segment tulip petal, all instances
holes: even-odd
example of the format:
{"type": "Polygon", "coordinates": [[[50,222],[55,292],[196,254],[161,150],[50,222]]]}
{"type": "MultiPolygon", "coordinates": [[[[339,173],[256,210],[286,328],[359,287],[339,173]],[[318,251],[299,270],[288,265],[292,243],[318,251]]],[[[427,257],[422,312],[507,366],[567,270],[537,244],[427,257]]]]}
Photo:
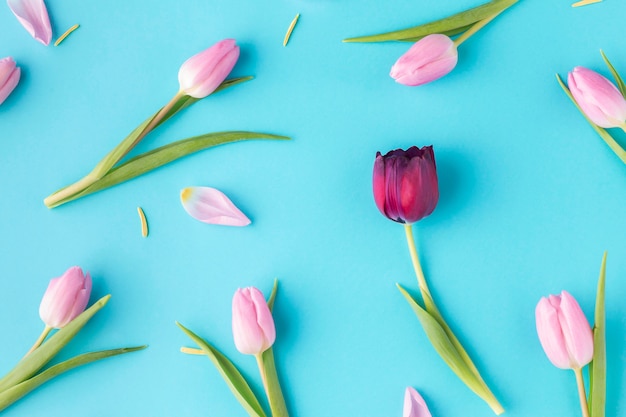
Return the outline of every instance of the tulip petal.
{"type": "Polygon", "coordinates": [[[27,31],[37,40],[46,46],[50,43],[52,35],[51,26],[47,10],[43,0],[7,0],[8,6],[27,31]]]}
{"type": "Polygon", "coordinates": [[[537,331],[540,342],[546,354],[551,362],[557,367],[563,369],[570,369],[570,361],[565,342],[558,315],[558,306],[553,306],[554,298],[559,298],[552,295],[550,299],[543,297],[539,302],[535,310],[537,331]]]}
{"type": "Polygon", "coordinates": [[[181,191],[181,201],[186,212],[196,219],[206,223],[233,226],[244,226],[248,225],[252,222],[231,202],[229,198],[220,191],[214,188],[206,187],[187,187],[181,191]]]}
{"type": "Polygon", "coordinates": [[[15,61],[10,57],[6,57],[1,59],[0,60],[0,104],[2,104],[18,84],[20,78],[21,72],[20,68],[16,66],[15,61]]]}
{"type": "Polygon", "coordinates": [[[411,387],[407,387],[405,393],[403,415],[403,417],[431,417],[431,414],[424,400],[421,396],[415,389],[411,387]]]}
{"type": "Polygon", "coordinates": [[[559,320],[563,330],[563,334],[567,348],[570,354],[573,367],[579,368],[589,363],[593,357],[593,335],[589,323],[576,300],[566,291],[562,291],[561,296],[561,301],[559,313],[559,320]]]}

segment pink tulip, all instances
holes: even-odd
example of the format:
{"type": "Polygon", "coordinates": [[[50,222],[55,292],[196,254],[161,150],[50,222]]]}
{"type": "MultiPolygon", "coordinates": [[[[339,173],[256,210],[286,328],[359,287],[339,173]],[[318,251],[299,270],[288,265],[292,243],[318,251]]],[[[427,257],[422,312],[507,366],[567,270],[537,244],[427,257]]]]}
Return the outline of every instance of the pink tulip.
{"type": "Polygon", "coordinates": [[[235,206],[227,196],[217,189],[209,187],[187,187],[181,191],[181,201],[185,210],[194,218],[205,223],[233,226],[245,226],[251,223],[249,219],[235,206]]]}
{"type": "Polygon", "coordinates": [[[605,128],[622,127],[626,126],[626,101],[621,93],[614,84],[600,74],[586,68],[578,66],[573,71],[568,74],[568,86],[574,98],[584,113],[592,122],[601,127],[605,128]]]}
{"type": "Polygon", "coordinates": [[[178,77],[181,91],[190,96],[197,98],[204,98],[213,92],[227,77],[235,65],[238,59],[240,50],[236,44],[234,39],[226,39],[219,42],[207,49],[193,56],[183,63],[179,71],[178,77]]]}
{"type": "Polygon", "coordinates": [[[242,354],[258,355],[270,348],[274,343],[276,335],[274,321],[271,313],[263,295],[257,288],[251,287],[242,289],[238,289],[233,297],[232,308],[233,315],[232,320],[232,326],[235,345],[242,354]]]}
{"type": "Polygon", "coordinates": [[[421,39],[417,42],[403,55],[398,59],[391,69],[390,76],[395,79],[398,83],[410,86],[417,86],[431,82],[444,76],[454,69],[458,60],[457,48],[453,41],[447,36],[440,34],[432,34],[421,39]]]}
{"type": "Polygon", "coordinates": [[[403,415],[403,417],[431,417],[431,414],[425,402],[419,393],[415,389],[411,387],[407,387],[405,393],[403,415]]]}
{"type": "Polygon", "coordinates": [[[84,274],[80,267],[74,266],[69,269],[60,277],[51,280],[41,302],[39,312],[41,318],[48,327],[53,328],[62,328],[84,311],[89,300],[92,286],[92,282],[89,274],[84,274]]]}
{"type": "Polygon", "coordinates": [[[536,323],[538,335],[542,346],[550,361],[557,367],[563,369],[580,369],[591,361],[593,357],[593,335],[589,324],[577,301],[567,292],[563,290],[560,296],[551,295],[547,298],[543,297],[539,302],[536,308],[536,323]]]}
{"type": "Polygon", "coordinates": [[[46,7],[43,0],[7,0],[9,7],[19,21],[30,34],[37,40],[46,46],[50,43],[52,35],[51,25],[46,7]]]}
{"type": "Polygon", "coordinates": [[[19,67],[16,67],[15,61],[10,57],[7,57],[0,59],[0,104],[2,104],[14,89],[18,83],[20,78],[21,72],[19,67]]]}
{"type": "Polygon", "coordinates": [[[392,220],[401,223],[411,224],[431,214],[435,208],[439,197],[437,174],[432,145],[421,148],[414,146],[405,151],[401,149],[391,151],[384,155],[377,151],[373,172],[373,193],[376,204],[381,213],[392,220]]]}

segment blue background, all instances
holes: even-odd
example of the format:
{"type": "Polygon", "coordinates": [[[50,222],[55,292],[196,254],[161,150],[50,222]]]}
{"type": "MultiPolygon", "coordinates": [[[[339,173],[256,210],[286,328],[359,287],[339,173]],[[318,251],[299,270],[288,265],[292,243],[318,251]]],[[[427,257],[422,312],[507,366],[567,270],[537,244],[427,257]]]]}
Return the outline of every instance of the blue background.
{"type": "Polygon", "coordinates": [[[408,44],[344,44],[343,38],[402,28],[440,18],[482,3],[474,0],[385,1],[355,0],[199,1],[52,1],[47,2],[55,38],[76,22],[82,26],[58,47],[40,45],[22,28],[6,6],[0,5],[0,56],[13,56],[24,71],[19,86],[0,108],[0,325],[3,330],[0,370],[8,371],[32,344],[43,327],[36,311],[49,279],[78,264],[94,276],[92,301],[111,292],[112,300],[62,352],[61,359],[89,350],[148,344],[150,349],[93,364],[55,379],[7,410],[6,416],[246,416],[208,359],[180,354],[178,348],[193,345],[173,323],[176,319],[211,341],[239,365],[260,393],[261,385],[254,360],[235,351],[230,328],[230,302],[236,288],[253,285],[268,293],[275,277],[281,280],[275,308],[278,336],[275,348],[279,373],[292,416],[400,416],[405,386],[414,386],[423,394],[434,416],[490,416],[492,411],[457,379],[436,354],[394,283],[417,289],[402,228],[378,214],[371,194],[371,170],[376,151],[434,144],[442,194],[436,211],[414,227],[431,292],[511,417],[580,415],[573,373],[552,367],[535,336],[534,307],[541,296],[568,289],[591,319],[601,256],[607,249],[608,417],[626,415],[626,236],[626,172],[622,163],[590,128],[558,86],[554,77],[582,64],[608,75],[598,51],[602,48],[619,70],[626,71],[623,19],[626,3],[614,0],[575,9],[567,2],[521,1],[460,47],[459,65],[450,75],[429,85],[411,88],[394,83],[387,72],[408,44]],[[292,136],[292,142],[250,141],[206,150],[132,181],[50,211],[41,202],[49,193],[82,177],[130,131],[177,92],[177,69],[186,58],[226,37],[236,38],[243,51],[233,75],[255,75],[254,80],[210,97],[183,112],[142,142],[137,152],[197,134],[225,130],[251,130],[292,136]],[[187,215],[178,201],[181,188],[193,185],[213,186],[225,192],[254,222],[247,228],[233,228],[202,224],[187,215]],[[136,207],[143,206],[150,226],[150,237],[142,239],[136,207]],[[302,15],[287,47],[282,46],[284,33],[297,11],[302,15]]]}

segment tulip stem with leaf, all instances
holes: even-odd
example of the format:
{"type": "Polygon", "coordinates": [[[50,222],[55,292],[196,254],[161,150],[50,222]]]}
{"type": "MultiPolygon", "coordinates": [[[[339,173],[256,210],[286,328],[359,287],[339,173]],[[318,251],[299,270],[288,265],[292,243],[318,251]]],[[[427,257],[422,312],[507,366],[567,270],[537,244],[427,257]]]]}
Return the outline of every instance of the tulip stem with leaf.
{"type": "Polygon", "coordinates": [[[553,295],[541,298],[535,310],[537,331],[540,342],[548,358],[552,364],[561,369],[571,369],[575,375],[579,400],[583,417],[605,417],[606,379],[605,299],[606,259],[607,255],[605,251],[602,261],[597,289],[595,312],[595,324],[592,330],[582,310],[574,297],[566,291],[562,291],[560,295],[553,295]],[[588,398],[584,383],[583,369],[588,364],[590,385],[588,398]]]}
{"type": "Polygon", "coordinates": [[[496,414],[504,413],[504,409],[484,381],[475,365],[441,314],[434,301],[427,284],[413,235],[412,224],[431,214],[435,208],[439,197],[438,183],[434,153],[431,145],[420,148],[414,146],[405,151],[401,149],[393,150],[384,155],[377,153],[373,171],[373,193],[376,204],[381,213],[394,222],[403,224],[411,258],[417,279],[422,303],[410,295],[400,284],[396,285],[417,316],[428,338],[436,351],[453,372],[475,393],[487,403],[496,414]]]}
{"type": "Polygon", "coordinates": [[[0,412],[42,384],[59,375],[77,367],[106,358],[143,349],[148,346],[140,346],[85,353],[56,364],[44,369],[100,309],[104,307],[110,299],[110,295],[106,295],[86,309],[91,290],[91,279],[89,274],[84,275],[80,268],[72,267],[60,277],[52,279],[42,299],[40,307],[40,316],[45,325],[45,329],[35,344],[13,369],[0,379],[0,412]]]}
{"type": "Polygon", "coordinates": [[[593,128],[622,162],[626,164],[626,151],[609,132],[607,129],[618,128],[626,132],[626,86],[622,78],[606,56],[603,51],[600,52],[604,61],[616,82],[617,86],[601,75],[584,67],[577,67],[569,73],[566,85],[557,73],[556,77],[559,85],[593,128]]]}
{"type": "Polygon", "coordinates": [[[255,356],[270,409],[270,413],[266,414],[261,403],[248,382],[234,364],[227,357],[205,340],[178,322],[176,323],[201,349],[194,349],[185,347],[181,348],[182,353],[207,355],[214,364],[236,398],[251,417],[288,417],[289,415],[276,369],[272,347],[276,336],[272,311],[279,281],[275,281],[271,294],[266,303],[261,291],[253,287],[237,290],[233,299],[233,334],[236,347],[241,353],[255,356]]]}
{"type": "Polygon", "coordinates": [[[134,147],[152,131],[183,109],[212,94],[234,85],[250,80],[251,76],[225,80],[235,65],[239,56],[239,48],[233,39],[226,39],[193,56],[183,63],[179,71],[179,90],[168,103],[136,128],[95,166],[90,173],[78,181],[57,191],[43,200],[47,207],[52,208],[131,179],[192,153],[217,145],[251,139],[264,139],[287,140],[287,137],[254,132],[242,132],[238,131],[211,133],[181,140],[139,155],[125,162],[121,162],[134,147]]]}

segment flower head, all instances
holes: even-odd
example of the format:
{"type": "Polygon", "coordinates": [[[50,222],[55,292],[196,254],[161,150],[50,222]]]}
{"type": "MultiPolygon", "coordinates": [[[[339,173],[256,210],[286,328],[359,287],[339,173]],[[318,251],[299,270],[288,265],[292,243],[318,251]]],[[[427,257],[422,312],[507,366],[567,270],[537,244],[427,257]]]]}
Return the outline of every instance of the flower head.
{"type": "Polygon", "coordinates": [[[593,71],[583,67],[577,66],[568,75],[568,86],[574,98],[585,115],[594,123],[602,128],[622,127],[626,125],[626,100],[616,86],[603,76],[593,71]]]}
{"type": "Polygon", "coordinates": [[[238,59],[240,50],[236,44],[234,39],[226,39],[219,42],[205,50],[193,56],[183,63],[179,71],[178,77],[181,91],[190,96],[197,98],[203,98],[214,92],[217,88],[227,77],[235,65],[238,59]]]}
{"type": "Polygon", "coordinates": [[[577,302],[568,292],[562,291],[561,295],[551,295],[540,300],[535,310],[537,331],[542,346],[550,361],[557,367],[564,369],[580,369],[591,361],[593,357],[593,335],[589,323],[577,302]]]}
{"type": "Polygon", "coordinates": [[[84,311],[89,300],[92,284],[91,278],[89,274],[84,274],[80,267],[74,266],[69,269],[60,277],[51,280],[41,302],[39,312],[41,318],[48,327],[55,328],[62,328],[84,311]]]}
{"type": "Polygon", "coordinates": [[[456,45],[448,36],[440,34],[431,34],[421,39],[417,42],[403,55],[398,59],[391,69],[390,76],[395,79],[398,83],[410,86],[417,86],[431,82],[444,76],[454,69],[458,60],[458,55],[456,45]]]}
{"type": "Polygon", "coordinates": [[[0,104],[2,104],[18,84],[20,78],[21,72],[19,67],[17,67],[15,61],[10,57],[6,57],[1,59],[0,60],[0,104]]]}
{"type": "Polygon", "coordinates": [[[403,414],[403,417],[431,417],[431,414],[424,400],[421,396],[415,389],[411,387],[407,387],[405,391],[403,414]]]}
{"type": "Polygon", "coordinates": [[[232,308],[232,326],[235,345],[240,352],[245,354],[256,355],[260,354],[268,349],[273,345],[276,335],[274,321],[263,294],[255,287],[242,288],[238,289],[233,297],[232,308]]]}
{"type": "Polygon", "coordinates": [[[411,224],[431,214],[437,204],[439,195],[435,161],[432,145],[421,148],[414,146],[405,151],[401,149],[390,151],[384,156],[377,152],[373,173],[373,191],[376,204],[381,213],[393,221],[411,224]]]}
{"type": "Polygon", "coordinates": [[[43,0],[7,0],[8,6],[27,31],[37,40],[46,46],[50,43],[52,35],[51,26],[46,6],[43,0]]]}

